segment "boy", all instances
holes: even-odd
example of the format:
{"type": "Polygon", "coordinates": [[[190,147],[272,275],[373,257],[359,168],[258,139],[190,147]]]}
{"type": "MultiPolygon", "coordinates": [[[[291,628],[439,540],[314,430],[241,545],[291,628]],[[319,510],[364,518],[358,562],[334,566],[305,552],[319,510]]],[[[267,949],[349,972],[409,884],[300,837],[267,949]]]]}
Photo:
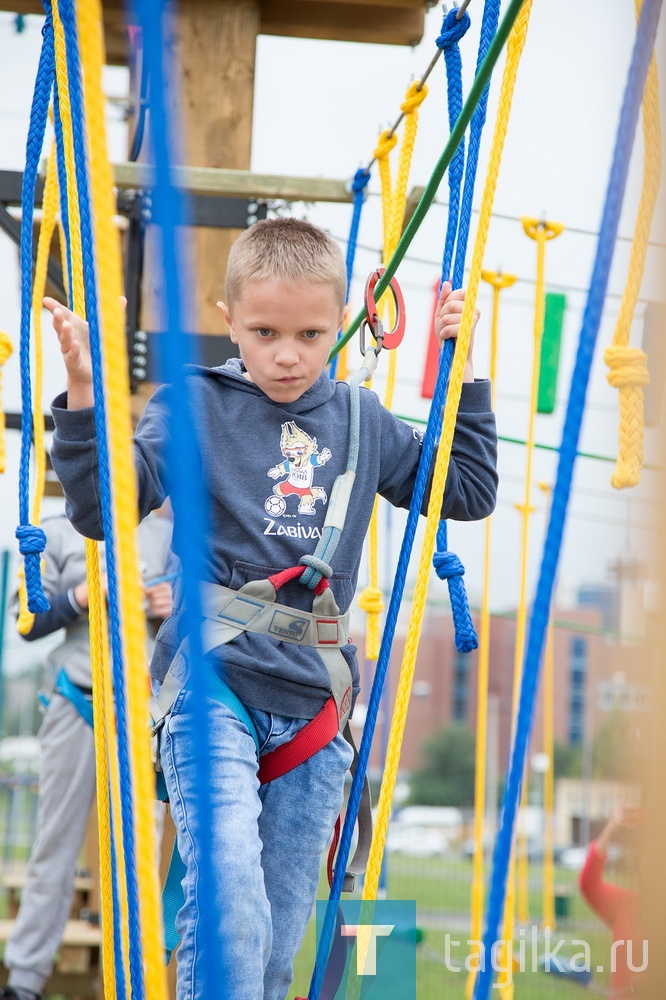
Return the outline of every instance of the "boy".
{"type": "MultiPolygon", "coordinates": [[[[316,227],[296,219],[275,219],[253,225],[232,246],[226,276],[226,304],[218,303],[241,356],[216,369],[196,369],[190,380],[202,469],[210,496],[210,529],[205,544],[208,581],[234,591],[293,566],[317,545],[334,481],[346,468],[349,432],[349,386],[331,380],[324,368],[342,321],[346,284],[344,261],[335,241],[316,227]]],[[[210,999],[217,984],[203,984],[201,974],[206,947],[219,947],[229,974],[222,994],[229,1000],[284,1000],[291,980],[293,958],[301,942],[316,894],[321,858],[340,808],[351,750],[340,733],[297,768],[259,787],[255,741],[247,725],[223,703],[208,699],[213,777],[210,798],[214,885],[199,886],[198,845],[191,836],[198,791],[193,746],[197,729],[196,710],[186,683],[174,702],[161,733],[161,759],[185,867],[185,903],[179,914],[178,1000],[210,999]],[[200,891],[216,894],[219,917],[217,927],[199,927],[197,902],[200,891]]],[[[241,628],[231,642],[212,650],[212,658],[224,664],[224,679],[249,712],[263,756],[290,741],[331,697],[331,680],[325,663],[328,651],[241,628]]],[[[331,562],[329,584],[344,617],[353,599],[363,542],[377,491],[397,506],[408,507],[421,448],[421,435],[383,409],[374,393],[362,389],[358,470],[341,538],[331,562]]],[[[85,324],[48,299],[67,369],[69,394],[54,401],[56,428],[52,456],[69,502],[68,514],[82,533],[99,538],[103,534],[93,478],[94,435],[91,374],[85,324]]],[[[486,517],[494,507],[496,487],[496,435],[487,382],[475,382],[469,354],[442,515],[466,520],[486,517]]],[[[162,386],[148,403],[134,437],[141,517],[162,502],[177,471],[164,466],[170,387],[162,386]]],[[[162,682],[182,642],[177,611],[161,628],[151,669],[154,681],[162,682]]],[[[436,323],[439,340],[457,336],[464,294],[443,286],[436,323]]],[[[293,579],[279,591],[280,604],[299,611],[305,624],[312,609],[312,592],[293,579]]],[[[341,640],[336,645],[347,666],[354,699],[359,686],[355,647],[341,640]]],[[[208,665],[188,664],[188,669],[213,669],[208,665]]],[[[345,617],[337,622],[344,635],[345,617]]]]}

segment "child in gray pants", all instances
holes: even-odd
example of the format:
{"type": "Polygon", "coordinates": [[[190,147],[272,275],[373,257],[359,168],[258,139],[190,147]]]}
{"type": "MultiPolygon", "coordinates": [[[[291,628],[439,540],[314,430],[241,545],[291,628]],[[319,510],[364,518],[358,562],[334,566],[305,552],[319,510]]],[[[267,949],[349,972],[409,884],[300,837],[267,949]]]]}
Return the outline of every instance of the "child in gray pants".
{"type": "MultiPolygon", "coordinates": [[[[39,733],[41,753],[37,831],[17,919],[5,950],[4,962],[9,969],[9,986],[0,989],[0,1000],[37,1000],[50,975],[71,906],[77,859],[83,842],[95,790],[95,764],[91,698],[92,690],[85,553],[85,541],[64,515],[46,519],[42,524],[47,537],[43,583],[51,610],[35,617],[33,627],[24,638],[30,641],[64,628],[65,640],[50,653],[48,661],[56,684],[39,733]]],[[[141,523],[138,533],[142,577],[145,583],[169,574],[171,523],[167,517],[151,516],[141,523]]],[[[145,587],[149,632],[172,612],[171,584],[166,581],[145,587]]]]}

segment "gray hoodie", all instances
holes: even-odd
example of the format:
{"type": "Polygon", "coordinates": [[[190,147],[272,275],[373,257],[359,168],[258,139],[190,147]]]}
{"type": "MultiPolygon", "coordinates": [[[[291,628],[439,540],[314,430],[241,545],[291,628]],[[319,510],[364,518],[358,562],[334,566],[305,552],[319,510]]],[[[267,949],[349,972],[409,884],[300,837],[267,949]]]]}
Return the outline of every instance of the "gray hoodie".
{"type": "MultiPolygon", "coordinates": [[[[325,520],[326,506],[336,476],[345,471],[349,441],[349,387],[324,373],[295,403],[275,403],[245,377],[241,361],[234,359],[218,369],[192,368],[188,378],[204,480],[210,504],[210,536],[203,540],[207,580],[234,588],[298,564],[301,556],[314,551],[325,520]]],[[[331,587],[342,613],[348,609],[354,595],[364,539],[377,492],[398,508],[409,506],[421,449],[422,434],[384,409],[374,392],[362,388],[358,469],[344,530],[332,561],[331,587]]],[[[225,664],[225,679],[246,706],[299,718],[313,718],[329,695],[328,673],[316,650],[282,642],[269,636],[246,632],[211,655],[225,664]]],[[[486,381],[464,384],[441,514],[449,519],[474,520],[488,516],[494,508],[497,486],[495,417],[490,409],[490,384],[486,381]]],[[[79,531],[91,538],[103,538],[93,410],[67,411],[65,394],[55,400],[52,408],[56,429],[50,455],[68,501],[68,514],[79,531]]],[[[141,518],[162,503],[180,469],[166,467],[170,386],[161,386],[148,402],[134,438],[141,518]]],[[[151,667],[151,676],[162,680],[183,636],[181,609],[161,626],[151,667]]],[[[298,609],[311,610],[312,592],[295,580],[279,591],[278,601],[298,609]]],[[[353,644],[342,649],[350,665],[356,695],[359,675],[353,644]]],[[[174,551],[179,555],[179,522],[174,525],[174,551]]]]}

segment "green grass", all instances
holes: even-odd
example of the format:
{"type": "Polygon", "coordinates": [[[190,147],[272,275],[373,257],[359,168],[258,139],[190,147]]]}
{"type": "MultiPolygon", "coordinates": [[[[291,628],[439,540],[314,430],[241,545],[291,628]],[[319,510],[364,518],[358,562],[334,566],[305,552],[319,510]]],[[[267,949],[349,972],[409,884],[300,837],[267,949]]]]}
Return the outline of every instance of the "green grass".
{"type": "MultiPolygon", "coordinates": [[[[453,859],[424,859],[389,855],[388,897],[392,899],[415,899],[417,904],[417,923],[424,933],[423,941],[417,947],[417,1000],[445,1000],[464,997],[467,974],[464,965],[467,951],[466,942],[469,935],[469,895],[472,870],[470,861],[453,859]],[[450,944],[447,969],[447,933],[450,944]]],[[[556,873],[556,886],[569,901],[569,913],[553,933],[552,948],[560,937],[565,940],[557,956],[581,955],[582,946],[574,941],[587,941],[593,970],[609,958],[610,936],[577,893],[575,873],[559,869],[556,873]]],[[[532,934],[530,927],[525,931],[523,946],[517,927],[513,958],[524,954],[524,971],[514,971],[515,1000],[576,1000],[584,991],[575,983],[541,971],[533,971],[532,934]]],[[[315,919],[309,923],[303,945],[295,961],[294,982],[288,996],[307,996],[315,955],[315,919]]],[[[529,901],[531,919],[539,929],[541,911],[540,868],[532,866],[529,901]]],[[[535,965],[544,953],[545,945],[542,936],[537,931],[535,965]]],[[[595,986],[608,984],[608,973],[594,972],[595,986]]],[[[327,898],[326,884],[321,880],[319,898],[327,898]]]]}

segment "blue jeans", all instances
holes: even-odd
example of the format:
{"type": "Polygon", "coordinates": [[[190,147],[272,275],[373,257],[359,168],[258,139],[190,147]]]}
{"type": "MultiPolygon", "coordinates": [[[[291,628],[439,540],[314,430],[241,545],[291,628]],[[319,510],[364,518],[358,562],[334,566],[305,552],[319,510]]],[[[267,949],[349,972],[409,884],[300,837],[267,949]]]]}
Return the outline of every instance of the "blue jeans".
{"type": "MultiPolygon", "coordinates": [[[[209,732],[210,787],[206,795],[211,814],[209,837],[212,858],[203,859],[196,832],[198,803],[201,791],[197,781],[196,735],[201,731],[192,694],[185,688],[179,695],[162,731],[161,760],[178,837],[178,847],[187,871],[183,883],[185,901],[176,921],[182,940],[178,953],[177,1000],[209,1000],[218,996],[230,1000],[285,1000],[292,979],[293,959],[301,943],[317,892],[322,856],[342,804],[345,774],[351,762],[352,750],[341,735],[296,769],[265,785],[258,785],[256,745],[247,728],[226,706],[206,698],[209,732]],[[225,982],[206,982],[213,948],[220,957],[225,982]],[[214,926],[202,926],[200,904],[203,894],[215,917],[214,926]]],[[[264,754],[291,740],[306,721],[250,710],[264,754]]]]}

